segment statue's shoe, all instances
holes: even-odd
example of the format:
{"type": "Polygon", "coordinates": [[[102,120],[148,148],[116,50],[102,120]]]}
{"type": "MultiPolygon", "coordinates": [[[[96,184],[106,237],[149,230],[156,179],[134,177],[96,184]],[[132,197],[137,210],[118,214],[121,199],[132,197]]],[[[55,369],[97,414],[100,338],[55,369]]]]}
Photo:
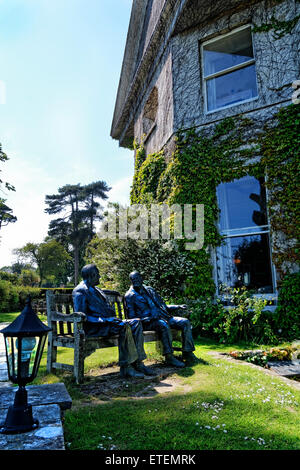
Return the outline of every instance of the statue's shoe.
{"type": "Polygon", "coordinates": [[[172,355],[167,355],[166,358],[166,363],[167,365],[171,365],[175,367],[181,368],[185,367],[185,366],[184,362],[180,361],[177,359],[172,355]]]}
{"type": "Polygon", "coordinates": [[[194,363],[199,362],[199,358],[197,358],[193,352],[183,352],[183,359],[188,363],[194,363]]]}
{"type": "Polygon", "coordinates": [[[126,378],[144,378],[144,373],[137,371],[132,367],[130,366],[126,367],[122,366],[120,369],[120,371],[121,377],[126,378]]]}
{"type": "Polygon", "coordinates": [[[149,368],[145,366],[143,362],[138,362],[134,364],[134,369],[139,372],[143,373],[144,375],[151,376],[155,376],[157,375],[156,372],[149,368]]]}

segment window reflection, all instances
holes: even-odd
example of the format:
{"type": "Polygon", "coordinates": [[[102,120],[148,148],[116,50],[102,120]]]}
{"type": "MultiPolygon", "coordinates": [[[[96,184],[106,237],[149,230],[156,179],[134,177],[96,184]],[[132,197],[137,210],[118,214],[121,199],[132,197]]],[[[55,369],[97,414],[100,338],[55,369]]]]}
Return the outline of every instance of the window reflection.
{"type": "Polygon", "coordinates": [[[266,194],[264,182],[264,178],[257,179],[247,175],[246,177],[227,183],[220,184],[217,189],[220,212],[220,229],[223,231],[246,228],[263,226],[267,226],[266,205],[266,194]]]}
{"type": "Polygon", "coordinates": [[[204,72],[206,76],[243,63],[250,60],[254,57],[253,53],[251,33],[250,28],[246,28],[204,45],[204,72]]]}
{"type": "Polygon", "coordinates": [[[250,66],[207,80],[207,110],[209,111],[234,104],[243,101],[251,99],[257,96],[256,76],[255,65],[250,65],[250,66]]]}
{"type": "Polygon", "coordinates": [[[203,60],[204,68],[203,73],[205,85],[206,101],[207,112],[215,110],[258,97],[256,77],[256,70],[252,42],[251,27],[247,26],[239,30],[203,44],[203,60]]]}
{"type": "Polygon", "coordinates": [[[230,237],[226,238],[225,243],[218,251],[218,284],[224,284],[231,287],[240,287],[245,286],[251,290],[253,289],[262,293],[273,293],[271,270],[271,266],[269,242],[269,238],[268,233],[254,236],[230,237]]]}
{"type": "Polygon", "coordinates": [[[264,178],[257,179],[249,176],[231,182],[220,184],[217,189],[217,193],[220,210],[220,229],[224,239],[224,243],[217,251],[217,269],[218,285],[224,285],[232,287],[240,287],[245,286],[249,289],[264,293],[273,293],[272,270],[269,241],[269,228],[267,219],[266,196],[264,178]]]}

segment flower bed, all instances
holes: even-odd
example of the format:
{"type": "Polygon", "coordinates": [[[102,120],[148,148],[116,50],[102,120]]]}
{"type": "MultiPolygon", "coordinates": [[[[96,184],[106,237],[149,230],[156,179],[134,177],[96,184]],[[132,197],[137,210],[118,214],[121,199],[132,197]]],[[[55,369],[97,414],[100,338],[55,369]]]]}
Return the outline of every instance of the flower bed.
{"type": "Polygon", "coordinates": [[[300,358],[300,349],[297,347],[288,346],[283,348],[271,348],[268,350],[261,350],[239,351],[232,351],[228,354],[233,358],[246,361],[260,366],[268,368],[268,361],[290,361],[294,358],[300,358]]]}

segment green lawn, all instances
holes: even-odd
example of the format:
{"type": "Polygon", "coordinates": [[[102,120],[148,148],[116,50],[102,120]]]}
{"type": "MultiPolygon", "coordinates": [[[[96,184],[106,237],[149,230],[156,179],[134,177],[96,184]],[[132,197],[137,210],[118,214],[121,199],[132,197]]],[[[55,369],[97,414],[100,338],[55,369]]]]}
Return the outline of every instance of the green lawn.
{"type": "MultiPolygon", "coordinates": [[[[20,315],[21,312],[11,313],[2,313],[1,311],[0,316],[0,322],[3,323],[10,323],[15,320],[18,315],[20,315]]],[[[42,321],[46,320],[46,317],[43,316],[44,319],[42,321]]]]}
{"type": "MultiPolygon", "coordinates": [[[[293,387],[277,376],[269,375],[261,368],[252,366],[245,362],[229,361],[222,357],[215,356],[214,352],[227,352],[238,349],[247,349],[250,345],[221,345],[207,339],[201,338],[196,341],[196,353],[203,361],[194,366],[179,370],[171,378],[175,380],[176,386],[169,392],[155,395],[149,398],[133,398],[134,385],[128,380],[123,380],[121,393],[111,400],[100,403],[97,397],[84,395],[68,374],[62,373],[46,375],[46,351],[44,354],[36,383],[64,381],[73,399],[73,407],[65,413],[64,425],[66,446],[72,450],[118,449],[123,450],[194,450],[198,449],[223,450],[271,449],[300,450],[300,391],[293,387]]],[[[116,363],[118,357],[117,348],[110,348],[96,352],[85,361],[86,376],[85,385],[96,379],[98,367],[116,363]]],[[[145,344],[149,358],[159,360],[154,344],[145,344]]],[[[71,363],[73,351],[62,349],[59,353],[60,357],[71,363]]]]}
{"type": "MultiPolygon", "coordinates": [[[[66,445],[71,449],[91,450],[96,449],[147,450],[243,449],[300,449],[300,391],[290,386],[279,377],[267,375],[261,368],[251,366],[245,362],[230,362],[225,359],[216,357],[210,353],[218,350],[223,352],[238,348],[238,345],[222,347],[208,340],[197,340],[197,354],[204,362],[177,372],[174,376],[179,386],[172,391],[149,398],[132,398],[133,388],[129,381],[125,381],[120,396],[99,405],[95,397],[78,394],[78,387],[66,382],[73,399],[73,408],[66,413],[64,425],[66,445]]],[[[97,365],[117,361],[116,347],[111,349],[95,353],[86,360],[86,370],[95,369],[97,365]]],[[[147,344],[147,353],[156,358],[155,346],[147,344]]]]}

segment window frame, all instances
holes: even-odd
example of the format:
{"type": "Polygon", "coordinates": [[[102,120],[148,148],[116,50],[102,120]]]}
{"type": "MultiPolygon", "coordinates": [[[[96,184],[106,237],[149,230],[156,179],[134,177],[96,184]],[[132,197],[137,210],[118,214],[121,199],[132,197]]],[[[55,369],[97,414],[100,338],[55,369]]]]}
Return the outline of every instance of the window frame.
{"type": "MultiPolygon", "coordinates": [[[[255,230],[255,227],[244,227],[232,229],[221,229],[220,224],[220,217],[217,223],[218,228],[219,232],[224,239],[232,238],[260,235],[266,234],[268,236],[269,246],[270,265],[273,293],[259,293],[253,294],[254,297],[258,297],[266,299],[272,301],[277,301],[277,291],[276,272],[274,264],[272,260],[272,243],[271,230],[270,226],[269,217],[268,205],[267,203],[266,211],[267,225],[261,226],[262,230],[255,230]]],[[[224,296],[220,293],[219,288],[218,262],[217,257],[220,256],[219,251],[221,247],[217,247],[214,251],[214,278],[216,286],[216,293],[218,298],[224,300],[224,296]]],[[[219,200],[218,191],[216,187],[216,194],[218,205],[220,205],[219,200]]],[[[266,202],[268,202],[268,191],[265,186],[266,198],[266,202]]],[[[265,182],[267,179],[267,175],[264,175],[265,182]]],[[[239,178],[238,181],[243,178],[239,178]]]]}
{"type": "Polygon", "coordinates": [[[254,44],[252,30],[252,25],[248,23],[248,24],[238,27],[227,33],[222,34],[208,40],[202,42],[201,45],[202,81],[202,86],[204,91],[203,95],[204,99],[204,106],[205,114],[210,114],[242,104],[249,103],[258,99],[259,97],[258,83],[257,78],[256,67],[255,68],[255,74],[257,94],[256,96],[248,99],[239,101],[228,105],[213,109],[214,110],[208,110],[207,95],[207,82],[212,79],[246,67],[253,64],[256,66],[256,57],[254,44]],[[204,67],[204,47],[208,44],[215,42],[221,39],[231,35],[245,29],[250,29],[251,38],[253,54],[253,58],[240,64],[235,65],[209,75],[205,76],[204,67]]]}

